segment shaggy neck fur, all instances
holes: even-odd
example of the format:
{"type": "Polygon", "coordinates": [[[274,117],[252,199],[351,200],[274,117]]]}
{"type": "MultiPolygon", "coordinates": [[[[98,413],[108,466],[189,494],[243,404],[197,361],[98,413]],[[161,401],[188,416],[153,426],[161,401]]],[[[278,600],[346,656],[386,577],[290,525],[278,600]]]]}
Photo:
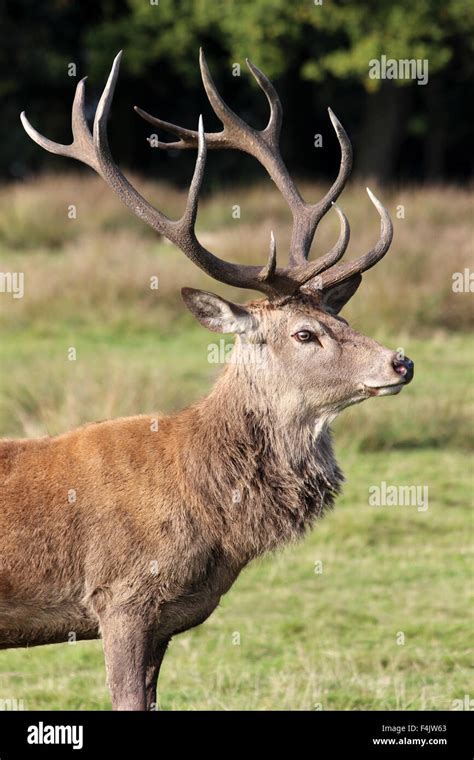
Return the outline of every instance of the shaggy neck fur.
{"type": "Polygon", "coordinates": [[[265,375],[249,363],[232,363],[225,370],[209,396],[180,415],[189,435],[188,445],[182,450],[180,465],[184,476],[186,501],[193,501],[205,514],[206,524],[216,530],[216,538],[227,555],[244,564],[262,553],[299,538],[326,509],[332,506],[343,479],[333,455],[330,432],[325,417],[308,419],[298,413],[295,404],[288,415],[288,403],[281,404],[281,396],[265,382],[265,375]]]}

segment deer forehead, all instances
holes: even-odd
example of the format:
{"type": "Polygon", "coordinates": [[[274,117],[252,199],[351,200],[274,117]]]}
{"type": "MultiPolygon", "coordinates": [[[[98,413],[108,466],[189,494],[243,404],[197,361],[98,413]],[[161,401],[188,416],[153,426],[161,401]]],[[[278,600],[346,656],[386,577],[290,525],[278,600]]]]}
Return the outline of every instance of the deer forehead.
{"type": "Polygon", "coordinates": [[[297,327],[299,323],[304,324],[309,328],[319,329],[326,328],[333,333],[337,333],[345,329],[351,331],[346,320],[327,313],[322,307],[320,299],[316,296],[300,294],[291,298],[282,299],[281,301],[261,300],[251,302],[246,305],[255,317],[260,330],[274,331],[278,333],[288,328],[297,327]]]}

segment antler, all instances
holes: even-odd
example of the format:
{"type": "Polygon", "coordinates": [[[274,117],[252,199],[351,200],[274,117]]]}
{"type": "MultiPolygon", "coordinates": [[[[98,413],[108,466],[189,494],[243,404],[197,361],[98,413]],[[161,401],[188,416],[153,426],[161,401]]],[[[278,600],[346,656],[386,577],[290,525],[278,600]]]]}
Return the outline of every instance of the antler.
{"type": "Polygon", "coordinates": [[[393,226],[389,214],[387,210],[371,191],[368,187],[366,189],[370,199],[376,208],[381,218],[381,231],[379,239],[374,247],[366,254],[352,261],[345,262],[344,264],[337,264],[321,274],[318,280],[318,289],[325,290],[343,282],[356,274],[361,274],[374,266],[385,254],[389,249],[393,236],[393,226]]]}
{"type": "MultiPolygon", "coordinates": [[[[304,201],[281,158],[279,143],[282,121],[282,107],[277,92],[268,78],[250,60],[246,59],[247,66],[267,98],[270,108],[269,120],[264,130],[256,130],[247,124],[227,106],[219,94],[213,81],[202,48],[200,54],[200,67],[203,84],[210,103],[223,128],[220,132],[206,133],[205,138],[209,149],[237,149],[245,152],[257,159],[264,167],[289,205],[293,218],[293,226],[289,256],[289,265],[285,272],[300,286],[322,272],[320,280],[326,288],[334,280],[335,284],[371,267],[385,254],[389,247],[393,232],[388,212],[368,189],[369,196],[382,217],[381,237],[372,251],[355,261],[332,269],[346,251],[350,235],[349,223],[343,213],[334,203],[347,182],[352,166],[352,147],[346,132],[332,110],[328,109],[329,115],[341,148],[340,168],[336,179],[326,194],[318,203],[311,205],[304,201]],[[318,224],[332,204],[340,217],[341,229],[338,241],[328,253],[308,265],[307,260],[318,224]]],[[[138,114],[151,124],[176,136],[178,141],[153,143],[159,148],[187,149],[196,148],[198,144],[198,133],[162,120],[135,106],[138,114]]]]}
{"type": "MultiPolygon", "coordinates": [[[[79,160],[94,169],[132,212],[179,247],[188,257],[213,278],[230,285],[257,290],[271,297],[292,294],[318,274],[325,272],[325,283],[330,281],[333,266],[342,256],[348,245],[350,230],[346,217],[334,203],[344,186],[351,168],[352,152],[348,137],[333,113],[329,112],[341,146],[341,164],[338,176],[332,187],[320,202],[311,206],[302,199],[281,158],[278,147],[282,115],[281,103],[272,84],[258,68],[247,61],[250,70],[267,97],[270,105],[270,117],[267,127],[261,131],[254,130],[230,110],[218,94],[201,50],[200,63],[203,82],[212,107],[224,125],[222,132],[205,134],[200,116],[198,131],[188,130],[156,119],[137,108],[138,113],[152,123],[177,135],[180,139],[174,143],[159,143],[159,147],[197,148],[198,152],[185,210],[180,220],[171,220],[142,197],[121,172],[112,158],[107,137],[107,123],[119,70],[121,53],[117,54],[96,111],[92,133],[87,124],[84,108],[85,78],[78,83],[72,109],[72,125],[73,141],[69,146],[53,142],[35,130],[22,112],[21,119],[25,130],[34,141],[50,152],[79,160]],[[208,144],[212,148],[238,148],[256,157],[268,171],[290,206],[294,219],[289,266],[277,269],[275,240],[272,233],[269,259],[266,266],[240,265],[223,261],[203,247],[197,239],[195,229],[199,193],[203,178],[208,144]],[[327,254],[312,262],[307,259],[317,225],[332,204],[340,217],[341,231],[337,243],[327,254]]],[[[383,219],[381,239],[375,248],[366,256],[335,270],[334,275],[339,283],[353,274],[356,265],[359,272],[373,265],[387,251],[391,237],[391,224],[386,211],[377,199],[370,195],[383,219]]]]}

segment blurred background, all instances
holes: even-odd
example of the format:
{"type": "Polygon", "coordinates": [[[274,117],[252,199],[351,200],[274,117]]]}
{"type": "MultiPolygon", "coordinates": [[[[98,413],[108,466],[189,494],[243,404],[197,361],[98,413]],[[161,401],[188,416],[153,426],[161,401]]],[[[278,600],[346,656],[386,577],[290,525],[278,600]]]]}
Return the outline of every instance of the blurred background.
{"type": "MultiPolygon", "coordinates": [[[[38,131],[59,142],[70,142],[70,112],[76,81],[88,74],[87,99],[91,120],[116,51],[125,50],[108,131],[114,157],[144,196],[174,219],[181,215],[195,154],[152,149],[146,138],[157,131],[134,113],[134,104],[163,119],[194,129],[202,112],[208,132],[220,127],[205,98],[199,74],[198,51],[202,44],[216,84],[229,105],[256,128],[266,125],[267,102],[244,66],[247,56],[273,80],[284,106],[282,153],[306,200],[314,202],[326,192],[338,171],[340,151],[326,112],[329,105],[343,123],[353,143],[355,159],[352,179],[338,200],[352,224],[348,258],[369,250],[379,233],[379,219],[364,190],[366,180],[391,212],[396,233],[387,258],[364,276],[363,285],[343,313],[354,327],[415,359],[415,380],[400,396],[374,400],[343,413],[334,425],[336,452],[348,482],[335,510],[304,542],[248,568],[207,624],[174,640],[162,670],[161,705],[165,709],[450,709],[469,692],[472,545],[468,515],[472,497],[473,364],[472,327],[472,223],[474,7],[468,0],[353,0],[316,4],[311,0],[158,0],[106,0],[96,5],[60,0],[3,2],[1,11],[0,272],[24,272],[24,298],[0,292],[0,436],[16,437],[58,434],[83,423],[115,416],[179,409],[207,392],[222,368],[208,362],[209,345],[228,338],[207,333],[186,314],[179,292],[183,285],[206,288],[241,302],[251,295],[213,282],[173,247],[135,219],[91,170],[43,151],[25,135],[18,118],[23,108],[38,131]],[[428,486],[430,507],[424,513],[413,506],[371,507],[368,489],[383,482],[399,486],[428,486]],[[382,58],[428,60],[428,81],[371,79],[370,60],[382,58]]],[[[225,260],[264,263],[271,229],[275,231],[281,264],[290,240],[291,214],[257,162],[234,152],[209,151],[197,229],[201,242],[225,260]]],[[[0,699],[21,699],[27,709],[109,709],[100,642],[87,642],[0,653],[0,699]]],[[[338,235],[338,222],[330,212],[318,229],[312,255],[328,251],[338,235]]]]}
{"type": "MultiPolygon", "coordinates": [[[[2,1],[3,15],[0,39],[2,121],[0,147],[0,173],[7,178],[22,176],[45,166],[51,169],[51,159],[27,142],[15,126],[18,112],[24,108],[53,137],[68,135],[70,102],[75,76],[68,76],[68,64],[76,64],[76,79],[89,75],[89,100],[91,116],[115,53],[123,47],[125,58],[113,115],[113,139],[122,162],[155,175],[145,137],[150,132],[130,108],[135,104],[170,121],[194,128],[198,114],[203,111],[208,129],[216,124],[203,94],[198,67],[198,46],[203,46],[220,91],[243,117],[264,124],[267,104],[245,71],[245,57],[251,58],[275,83],[285,106],[284,150],[290,164],[299,174],[325,176],[335,169],[330,152],[310,149],[315,131],[327,130],[326,108],[330,106],[351,131],[356,157],[355,171],[362,175],[374,174],[386,181],[415,180],[466,180],[471,176],[474,158],[470,146],[473,118],[472,82],[474,71],[474,12],[470,0],[364,0],[325,0],[320,6],[312,0],[259,0],[255,2],[232,0],[111,0],[91,5],[70,0],[2,1]],[[381,58],[429,60],[429,82],[424,87],[409,79],[371,79],[368,61],[381,58]],[[233,63],[241,64],[243,77],[233,75],[233,63]]],[[[210,180],[223,181],[232,165],[232,181],[259,175],[252,162],[233,165],[231,156],[223,156],[209,170],[210,180]]],[[[164,164],[166,177],[179,182],[187,175],[187,163],[169,155],[164,164]]]]}

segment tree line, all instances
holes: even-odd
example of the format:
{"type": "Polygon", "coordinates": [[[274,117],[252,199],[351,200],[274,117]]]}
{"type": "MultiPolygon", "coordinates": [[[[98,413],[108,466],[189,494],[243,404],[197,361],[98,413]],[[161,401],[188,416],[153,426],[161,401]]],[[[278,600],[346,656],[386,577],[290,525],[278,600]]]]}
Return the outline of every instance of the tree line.
{"type": "MultiPolygon", "coordinates": [[[[4,178],[21,177],[50,166],[66,167],[63,161],[46,156],[27,139],[19,125],[19,111],[25,108],[37,129],[59,141],[69,141],[70,108],[76,82],[87,73],[91,118],[115,53],[123,48],[124,58],[110,126],[112,148],[122,164],[156,176],[158,166],[148,139],[153,129],[137,117],[132,108],[135,104],[166,120],[195,128],[198,114],[203,113],[207,130],[220,128],[205,98],[199,74],[198,51],[202,44],[218,88],[231,107],[254,125],[264,125],[268,106],[245,66],[247,56],[273,80],[284,106],[282,149],[292,170],[302,176],[325,177],[337,168],[338,150],[326,110],[329,105],[345,125],[355,147],[355,171],[362,176],[375,176],[382,181],[467,181],[472,174],[474,156],[471,145],[474,62],[474,4],[469,0],[263,0],[104,0],[98,5],[62,0],[0,2],[1,108],[0,172],[4,178]]],[[[210,161],[210,182],[224,183],[231,173],[233,179],[261,176],[252,162],[221,154],[219,161],[210,161]]],[[[192,158],[167,151],[159,165],[160,172],[179,183],[187,180],[192,158]]]]}

